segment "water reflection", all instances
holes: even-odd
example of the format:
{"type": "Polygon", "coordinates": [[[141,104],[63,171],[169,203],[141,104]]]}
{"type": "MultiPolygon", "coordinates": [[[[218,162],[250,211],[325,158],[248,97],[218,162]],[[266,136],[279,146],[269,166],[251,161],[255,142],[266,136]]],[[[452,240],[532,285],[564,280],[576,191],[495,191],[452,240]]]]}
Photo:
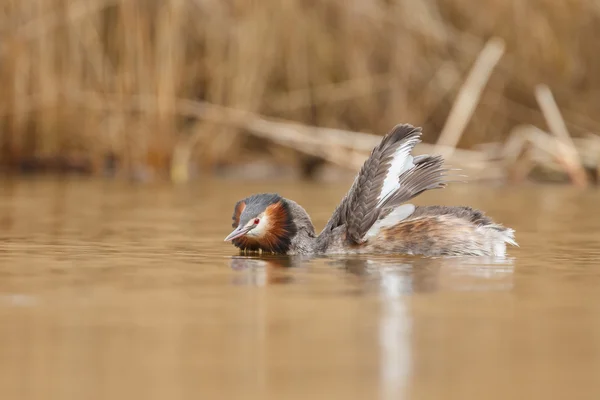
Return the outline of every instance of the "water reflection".
{"type": "Polygon", "coordinates": [[[470,257],[429,258],[404,256],[392,257],[317,257],[295,256],[254,255],[256,256],[235,256],[230,259],[230,268],[238,272],[232,278],[234,283],[239,284],[262,286],[269,284],[296,284],[307,268],[317,268],[322,264],[327,267],[334,268],[358,279],[363,293],[374,292],[384,293],[391,297],[416,293],[427,293],[446,290],[457,291],[496,291],[511,290],[513,286],[514,258],[470,257]]]}
{"type": "MultiPolygon", "coordinates": [[[[571,195],[552,189],[502,191],[487,187],[443,191],[443,204],[473,204],[516,230],[521,248],[509,252],[518,259],[448,258],[433,259],[398,256],[325,257],[231,256],[234,249],[221,243],[231,214],[230,200],[272,186],[203,185],[197,190],[175,190],[171,187],[121,187],[108,184],[23,182],[0,192],[1,247],[0,252],[0,339],[4,345],[0,350],[0,395],[4,398],[80,399],[92,392],[103,398],[192,398],[201,392],[206,398],[309,398],[325,393],[327,398],[361,399],[434,398],[597,398],[600,319],[599,276],[600,220],[595,217],[600,192],[571,195]]],[[[322,227],[348,186],[327,194],[321,189],[290,182],[282,191],[308,208],[317,225],[322,227]]]]}
{"type": "Polygon", "coordinates": [[[232,256],[230,265],[232,269],[237,270],[259,269],[268,267],[275,268],[290,268],[306,266],[306,263],[312,259],[308,257],[296,256],[264,255],[257,255],[255,256],[232,256]]]}
{"type": "MultiPolygon", "coordinates": [[[[234,283],[242,285],[257,286],[292,284],[303,287],[307,285],[306,277],[322,271],[338,271],[338,278],[355,287],[355,291],[349,292],[354,296],[372,298],[378,303],[377,312],[372,317],[377,326],[372,333],[377,354],[380,399],[394,399],[407,391],[415,368],[414,342],[422,329],[414,320],[414,312],[410,305],[410,295],[419,293],[426,294],[447,291],[471,292],[476,291],[510,291],[513,287],[514,260],[476,257],[430,258],[402,256],[392,257],[311,257],[257,255],[232,257],[230,261],[234,283]]],[[[339,297],[339,289],[328,289],[339,297]]]]}
{"type": "Polygon", "coordinates": [[[379,320],[380,372],[382,399],[390,399],[397,398],[398,393],[402,393],[407,383],[411,369],[412,352],[411,345],[412,320],[408,306],[401,296],[410,291],[411,283],[409,279],[403,279],[403,275],[397,274],[392,270],[383,268],[381,272],[381,289],[380,293],[381,303],[381,314],[379,320]]]}
{"type": "Polygon", "coordinates": [[[285,269],[306,267],[309,259],[304,257],[295,257],[272,255],[266,255],[262,256],[235,256],[231,258],[230,265],[231,269],[240,272],[232,277],[232,283],[240,285],[263,286],[277,284],[287,284],[294,283],[298,280],[291,274],[286,272],[285,269]]]}

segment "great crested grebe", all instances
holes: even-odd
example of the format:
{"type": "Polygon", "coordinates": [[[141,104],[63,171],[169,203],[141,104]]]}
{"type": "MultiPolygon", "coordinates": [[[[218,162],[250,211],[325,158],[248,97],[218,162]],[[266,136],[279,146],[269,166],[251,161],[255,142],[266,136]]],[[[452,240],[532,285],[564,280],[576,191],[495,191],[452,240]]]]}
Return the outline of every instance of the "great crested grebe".
{"type": "Polygon", "coordinates": [[[464,206],[415,206],[406,202],[427,190],[445,187],[448,169],[443,166],[443,157],[426,155],[412,156],[411,152],[415,145],[420,142],[421,129],[407,124],[397,125],[384,137],[365,162],[349,191],[334,212],[324,229],[317,235],[309,215],[298,203],[275,194],[254,194],[236,203],[232,219],[235,230],[224,239],[231,242],[241,250],[269,252],[279,254],[301,254],[305,255],[336,254],[407,254],[431,256],[505,256],[507,243],[518,247],[514,237],[514,231],[494,222],[480,211],[464,206]]]}

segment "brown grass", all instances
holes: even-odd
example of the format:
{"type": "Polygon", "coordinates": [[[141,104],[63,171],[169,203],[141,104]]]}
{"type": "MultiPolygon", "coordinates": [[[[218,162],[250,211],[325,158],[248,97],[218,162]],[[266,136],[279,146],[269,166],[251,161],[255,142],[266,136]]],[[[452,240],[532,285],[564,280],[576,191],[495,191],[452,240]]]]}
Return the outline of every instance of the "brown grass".
{"type": "Polygon", "coordinates": [[[168,172],[175,149],[183,149],[203,167],[233,160],[248,160],[263,152],[282,162],[289,159],[290,151],[273,151],[271,142],[251,140],[239,125],[229,125],[177,113],[182,100],[196,100],[302,124],[383,134],[400,121],[425,127],[425,141],[436,142],[462,84],[487,39],[495,35],[505,40],[506,52],[489,79],[457,145],[461,147],[505,139],[516,124],[547,125],[535,99],[534,88],[542,82],[550,87],[571,135],[578,136],[599,131],[600,87],[600,57],[596,39],[600,34],[600,7],[595,0],[493,0],[482,2],[471,0],[374,1],[352,0],[168,0],[7,0],[1,10],[2,40],[0,50],[1,163],[11,168],[34,162],[46,167],[68,164],[101,173],[109,155],[118,161],[118,171],[128,174],[147,168],[161,173],[168,172]]]}

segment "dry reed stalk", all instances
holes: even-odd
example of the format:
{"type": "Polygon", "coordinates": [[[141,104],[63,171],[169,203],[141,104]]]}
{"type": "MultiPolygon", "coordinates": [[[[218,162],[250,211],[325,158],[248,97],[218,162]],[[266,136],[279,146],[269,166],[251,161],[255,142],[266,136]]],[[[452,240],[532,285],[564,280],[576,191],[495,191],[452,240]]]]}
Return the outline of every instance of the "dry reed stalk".
{"type": "MultiPolygon", "coordinates": [[[[354,169],[364,161],[364,155],[347,157],[340,155],[347,150],[339,150],[339,135],[341,131],[328,129],[309,128],[297,123],[270,121],[250,112],[220,106],[207,103],[188,100],[177,100],[171,109],[162,109],[167,112],[181,116],[194,117],[216,124],[247,130],[256,136],[268,139],[285,146],[291,147],[311,155],[318,156],[342,166],[354,169]],[[322,138],[332,132],[336,132],[333,141],[322,138]],[[314,130],[326,133],[320,136],[307,133],[314,130]]],[[[111,99],[104,95],[101,101],[99,95],[94,93],[77,93],[70,91],[65,97],[88,108],[98,111],[115,111],[119,110],[142,111],[149,114],[157,111],[157,106],[151,96],[133,96],[133,101],[125,102],[115,96],[111,99]]],[[[176,160],[187,160],[186,155],[191,154],[191,148],[198,143],[198,137],[193,137],[179,142],[176,160]]],[[[362,135],[355,132],[344,132],[356,138],[362,135]]],[[[183,167],[177,166],[174,170],[181,171],[183,167]]],[[[372,135],[379,142],[380,136],[372,135]]],[[[354,143],[345,142],[346,147],[354,143]]],[[[355,153],[361,149],[350,149],[355,153]]]]}
{"type": "MultiPolygon", "coordinates": [[[[512,172],[513,179],[522,180],[536,167],[546,174],[563,175],[573,180],[572,166],[565,160],[564,145],[556,136],[531,125],[522,125],[512,129],[508,138],[503,147],[500,157],[505,169],[512,172]]],[[[582,165],[590,169],[598,176],[598,166],[600,158],[600,138],[596,135],[589,135],[585,138],[580,138],[573,141],[574,150],[581,161],[582,165]]],[[[586,174],[585,169],[582,174],[586,174]]]]}
{"type": "MultiPolygon", "coordinates": [[[[32,40],[30,39],[40,40],[57,28],[66,24],[71,24],[75,22],[99,11],[109,6],[119,2],[119,0],[98,0],[91,2],[88,0],[83,0],[69,5],[65,8],[55,5],[60,5],[60,2],[37,1],[38,6],[38,10],[42,11],[37,17],[19,26],[13,33],[16,37],[32,40]],[[53,10],[45,14],[43,10],[48,7],[53,10]]],[[[26,7],[31,5],[24,2],[19,2],[26,7]]]]}
{"type": "MultiPolygon", "coordinates": [[[[593,113],[600,103],[600,80],[593,72],[598,61],[595,39],[600,25],[589,22],[600,17],[599,9],[589,0],[574,0],[573,7],[545,0],[473,2],[470,0],[431,1],[417,3],[408,0],[387,3],[326,1],[307,5],[305,0],[145,2],[140,0],[24,0],[7,2],[0,15],[4,42],[0,46],[0,83],[5,88],[5,97],[0,99],[0,132],[5,163],[9,156],[21,160],[24,156],[67,156],[74,151],[84,151],[97,165],[111,152],[132,169],[145,163],[161,169],[180,145],[194,147],[190,156],[208,165],[235,158],[253,142],[244,135],[249,129],[243,125],[203,119],[196,144],[186,144],[184,113],[172,113],[168,110],[181,108],[181,98],[199,100],[207,105],[218,104],[228,109],[244,109],[268,121],[295,121],[294,136],[279,139],[276,125],[255,125],[264,131],[253,135],[306,147],[304,152],[314,154],[313,140],[327,140],[327,146],[340,148],[343,153],[329,156],[349,165],[341,159],[347,152],[365,153],[380,140],[378,135],[353,134],[365,130],[383,132],[400,121],[424,126],[426,141],[436,143],[436,132],[445,126],[450,109],[459,106],[447,100],[458,89],[458,80],[484,45],[484,37],[501,36],[510,52],[494,67],[506,87],[492,87],[480,93],[479,104],[498,108],[498,120],[488,121],[485,114],[472,112],[451,134],[463,135],[460,142],[469,145],[486,137],[470,134],[475,129],[496,138],[505,136],[506,126],[540,123],[537,110],[531,111],[529,90],[542,77],[561,93],[561,111],[572,134],[599,130],[593,113]],[[133,113],[128,109],[98,107],[97,111],[62,99],[59,88],[96,94],[98,100],[125,104],[136,100],[136,93],[146,97],[133,113]],[[339,127],[339,130],[315,130],[304,126],[339,127]]],[[[447,148],[436,148],[452,155],[449,160],[485,167],[489,161],[485,154],[476,152],[459,153],[457,136],[447,148]]],[[[430,145],[418,146],[419,151],[433,152],[430,145]]]]}
{"type": "MultiPolygon", "coordinates": [[[[57,67],[57,59],[60,55],[57,46],[58,42],[45,35],[41,35],[36,42],[35,63],[35,79],[37,82],[40,96],[45,99],[54,104],[57,102],[59,93],[59,84],[60,76],[57,67]]],[[[39,153],[45,156],[57,152],[60,146],[59,143],[61,139],[59,124],[58,114],[56,110],[43,108],[37,111],[37,118],[36,131],[40,139],[38,144],[39,148],[39,153]]],[[[39,14],[44,14],[45,0],[36,0],[36,4],[39,14]]]]}
{"type": "Polygon", "coordinates": [[[295,90],[285,93],[279,93],[273,96],[268,102],[269,108],[275,111],[291,111],[309,107],[313,105],[336,103],[375,93],[386,89],[390,83],[391,77],[390,73],[380,74],[380,75],[361,77],[337,83],[327,83],[321,86],[310,88],[304,88],[295,90]]]}
{"type": "Polygon", "coordinates": [[[444,156],[448,157],[456,146],[475,110],[481,96],[483,90],[489,79],[494,68],[501,58],[505,50],[505,42],[501,39],[496,37],[489,40],[481,51],[458,94],[458,95],[438,139],[437,144],[445,148],[441,152],[444,156]]]}
{"type": "Polygon", "coordinates": [[[538,150],[554,158],[557,154],[556,140],[546,132],[532,125],[526,125],[513,128],[508,139],[505,143],[503,150],[502,159],[509,165],[516,163],[521,153],[528,143],[532,144],[536,150],[538,150]]]}
{"type": "Polygon", "coordinates": [[[595,171],[597,182],[600,177],[600,168],[599,170],[600,162],[600,136],[592,133],[588,133],[583,137],[574,139],[574,144],[579,154],[581,161],[585,168],[595,171]]]}
{"type": "MultiPolygon", "coordinates": [[[[280,145],[295,149],[308,155],[319,157],[347,169],[356,170],[360,167],[369,153],[381,140],[382,136],[336,129],[308,127],[291,121],[271,120],[256,114],[203,102],[180,99],[173,103],[175,107],[168,112],[178,115],[197,118],[211,123],[245,130],[257,137],[269,140],[280,145]]],[[[156,105],[151,97],[137,96],[128,102],[119,101],[115,95],[112,99],[105,97],[101,102],[98,95],[93,93],[78,93],[70,92],[66,94],[69,99],[94,110],[121,110],[138,111],[143,110],[148,114],[156,111],[156,105]]],[[[180,141],[175,148],[170,169],[172,178],[177,181],[186,181],[189,176],[187,170],[194,147],[199,143],[200,135],[194,135],[180,141]]],[[[481,169],[488,165],[485,155],[480,152],[465,150],[456,150],[453,157],[447,160],[452,166],[470,169],[481,169]]],[[[417,146],[417,153],[430,153],[438,147],[422,143],[417,146]]]]}
{"type": "Polygon", "coordinates": [[[588,179],[574,143],[568,132],[567,128],[559,109],[549,88],[545,85],[538,85],[535,89],[535,95],[550,130],[554,135],[557,140],[558,154],[556,154],[559,158],[562,164],[564,164],[568,174],[576,185],[584,187],[588,185],[588,179]]]}

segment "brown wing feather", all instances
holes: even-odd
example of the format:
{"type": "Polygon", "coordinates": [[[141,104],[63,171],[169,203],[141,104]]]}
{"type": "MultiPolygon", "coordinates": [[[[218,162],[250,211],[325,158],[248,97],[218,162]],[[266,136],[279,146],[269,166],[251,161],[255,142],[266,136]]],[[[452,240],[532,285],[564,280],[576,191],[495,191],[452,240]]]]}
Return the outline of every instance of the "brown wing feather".
{"type": "Polygon", "coordinates": [[[415,157],[413,161],[415,166],[401,174],[399,178],[400,187],[382,204],[378,204],[385,179],[396,152],[401,146],[405,146],[409,153],[420,140],[421,128],[407,124],[397,126],[383,138],[379,145],[374,148],[370,156],[365,162],[349,191],[331,217],[322,234],[337,227],[345,225],[348,240],[355,243],[360,243],[364,235],[377,219],[383,209],[395,206],[417,195],[426,190],[444,186],[444,176],[443,161],[442,157],[421,156],[415,157]]]}

